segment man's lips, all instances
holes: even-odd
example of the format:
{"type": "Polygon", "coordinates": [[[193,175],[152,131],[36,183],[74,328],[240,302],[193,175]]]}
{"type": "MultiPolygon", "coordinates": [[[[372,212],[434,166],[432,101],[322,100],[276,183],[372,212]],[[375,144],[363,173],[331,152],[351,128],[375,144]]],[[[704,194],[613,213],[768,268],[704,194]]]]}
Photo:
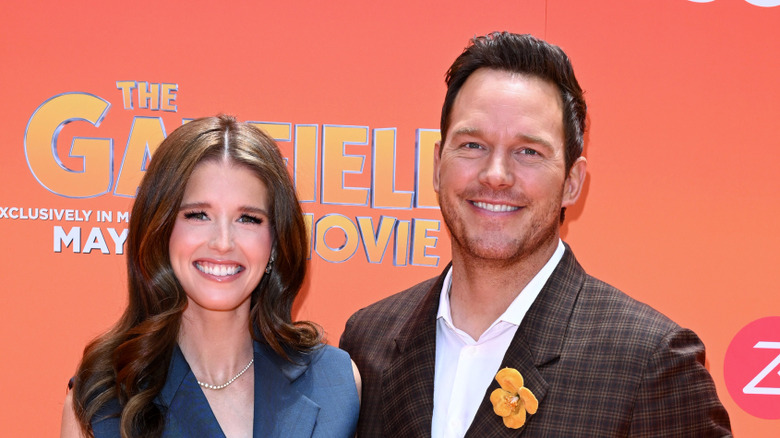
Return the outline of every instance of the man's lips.
{"type": "Polygon", "coordinates": [[[510,212],[518,210],[520,207],[512,205],[505,204],[499,203],[491,203],[480,201],[471,201],[472,205],[473,205],[481,209],[487,210],[493,212],[510,212]]]}
{"type": "Polygon", "coordinates": [[[201,261],[197,261],[193,264],[200,272],[217,277],[226,277],[234,275],[244,270],[245,268],[238,264],[220,264],[201,261]]]}

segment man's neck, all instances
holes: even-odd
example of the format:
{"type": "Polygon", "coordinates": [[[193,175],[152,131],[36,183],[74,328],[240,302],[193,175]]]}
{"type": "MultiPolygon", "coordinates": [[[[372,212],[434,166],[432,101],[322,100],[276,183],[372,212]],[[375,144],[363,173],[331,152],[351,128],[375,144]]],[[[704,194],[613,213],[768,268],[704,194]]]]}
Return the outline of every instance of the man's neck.
{"type": "Polygon", "coordinates": [[[497,262],[465,256],[453,247],[452,274],[450,305],[453,324],[476,340],[502,315],[514,300],[551,258],[558,244],[557,237],[552,243],[529,255],[512,263],[501,261],[497,262]]]}

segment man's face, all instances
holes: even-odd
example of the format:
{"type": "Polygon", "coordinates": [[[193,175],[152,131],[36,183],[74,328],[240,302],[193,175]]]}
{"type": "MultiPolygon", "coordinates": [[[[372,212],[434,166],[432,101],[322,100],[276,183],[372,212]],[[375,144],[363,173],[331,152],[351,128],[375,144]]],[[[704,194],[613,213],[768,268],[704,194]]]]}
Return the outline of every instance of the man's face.
{"type": "Polygon", "coordinates": [[[479,69],[468,78],[455,99],[450,116],[450,124],[445,143],[436,147],[434,159],[434,187],[438,195],[443,217],[452,235],[453,257],[460,255],[489,260],[510,262],[523,260],[531,255],[553,251],[558,239],[560,208],[575,203],[585,172],[585,159],[580,157],[567,176],[565,169],[565,154],[561,99],[556,86],[540,78],[489,69],[479,69]]]}

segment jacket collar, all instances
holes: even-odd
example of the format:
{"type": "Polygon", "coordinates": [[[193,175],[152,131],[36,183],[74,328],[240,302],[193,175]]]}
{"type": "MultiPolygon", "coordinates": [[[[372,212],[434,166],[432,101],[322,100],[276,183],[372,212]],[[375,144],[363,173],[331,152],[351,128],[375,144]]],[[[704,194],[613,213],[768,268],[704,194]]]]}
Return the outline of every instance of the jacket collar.
{"type": "Polygon", "coordinates": [[[312,357],[317,351],[307,355],[302,354],[292,357],[297,363],[292,363],[278,356],[270,347],[255,342],[255,388],[254,429],[253,436],[256,438],[273,436],[284,437],[311,437],[321,406],[297,390],[297,384],[298,380],[308,368],[312,357]]]}
{"type": "MultiPolygon", "coordinates": [[[[574,307],[585,280],[585,273],[575,258],[568,244],[563,257],[529,310],[511,342],[503,359],[500,368],[508,367],[517,369],[524,378],[524,385],[530,389],[540,403],[540,410],[544,407],[543,401],[550,385],[543,376],[545,366],[560,357],[574,307]]],[[[489,396],[500,385],[493,379],[484,396],[475,418],[467,432],[466,437],[480,437],[484,436],[499,437],[517,436],[518,431],[505,427],[502,421],[493,411],[489,396]]],[[[534,416],[528,416],[526,424],[534,421],[534,416]]]]}
{"type": "Polygon", "coordinates": [[[163,436],[202,436],[225,437],[209,405],[207,400],[178,345],[176,345],[173,352],[165,385],[157,398],[160,403],[167,407],[166,426],[163,436]]]}
{"type": "MultiPolygon", "coordinates": [[[[254,379],[255,385],[254,402],[254,437],[280,436],[288,437],[311,436],[320,408],[316,403],[298,391],[296,387],[297,380],[308,368],[311,359],[311,355],[298,355],[294,364],[280,357],[267,346],[254,342],[254,379]]],[[[214,415],[202,390],[178,346],[175,346],[166,382],[158,397],[159,402],[168,407],[168,426],[165,431],[179,431],[182,436],[198,436],[225,437],[214,415]]]]}
{"type": "MultiPolygon", "coordinates": [[[[429,437],[431,432],[435,362],[436,317],[442,285],[450,264],[425,292],[423,298],[395,339],[396,356],[383,373],[383,385],[386,403],[383,411],[385,432],[389,436],[399,436],[429,437]]],[[[543,376],[544,366],[560,357],[573,308],[585,279],[585,273],[576,260],[568,244],[565,253],[523,320],[508,348],[500,368],[509,367],[517,369],[523,376],[527,387],[534,393],[541,405],[550,385],[543,376]]],[[[500,418],[494,414],[489,395],[500,385],[493,379],[465,437],[502,436],[517,436],[518,431],[504,426],[500,418]]],[[[533,416],[529,416],[527,422],[533,421],[533,416]]]]}
{"type": "Polygon", "coordinates": [[[429,437],[431,433],[431,425],[433,409],[433,394],[435,363],[436,317],[439,299],[443,282],[450,265],[448,265],[438,279],[431,284],[421,301],[395,339],[395,357],[383,373],[382,387],[385,392],[383,415],[385,436],[406,437],[429,437]]]}

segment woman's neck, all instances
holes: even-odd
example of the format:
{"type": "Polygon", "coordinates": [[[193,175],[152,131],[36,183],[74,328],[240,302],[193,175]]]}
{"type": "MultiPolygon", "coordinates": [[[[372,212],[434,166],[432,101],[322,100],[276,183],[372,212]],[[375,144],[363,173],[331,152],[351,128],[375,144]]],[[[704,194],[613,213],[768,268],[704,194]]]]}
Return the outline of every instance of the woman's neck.
{"type": "Polygon", "coordinates": [[[188,312],[194,306],[190,306],[183,316],[178,338],[178,343],[186,360],[199,380],[215,384],[221,384],[233,377],[238,372],[246,366],[253,356],[253,349],[252,340],[249,330],[248,312],[230,312],[198,311],[188,312]]]}

